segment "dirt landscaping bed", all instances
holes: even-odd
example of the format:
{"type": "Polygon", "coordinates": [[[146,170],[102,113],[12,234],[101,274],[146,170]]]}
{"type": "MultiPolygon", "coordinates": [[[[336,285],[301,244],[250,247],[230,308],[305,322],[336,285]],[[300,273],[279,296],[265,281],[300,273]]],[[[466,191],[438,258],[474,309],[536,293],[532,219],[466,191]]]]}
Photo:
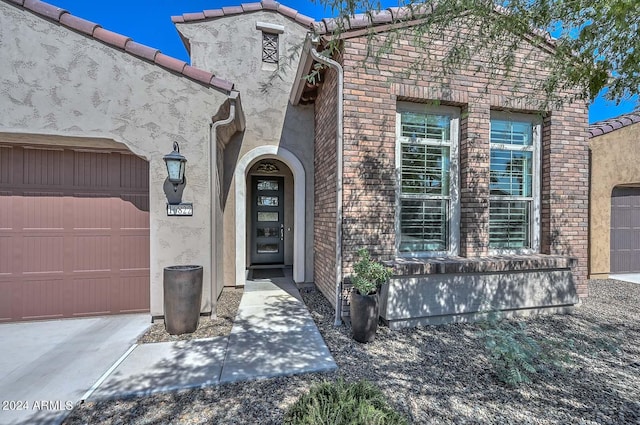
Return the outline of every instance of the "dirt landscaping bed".
{"type": "Polygon", "coordinates": [[[333,307],[316,291],[303,292],[303,297],[339,367],[334,373],[304,375],[222,385],[218,387],[155,395],[148,397],[85,404],[75,409],[64,423],[69,424],[280,424],[287,408],[314,383],[341,378],[348,382],[367,379],[379,386],[388,398],[389,402],[415,424],[639,424],[640,418],[640,285],[608,280],[589,282],[590,297],[570,315],[532,318],[525,321],[531,335],[558,341],[558,350],[569,362],[534,376],[533,383],[512,388],[497,381],[487,355],[478,324],[460,324],[395,331],[382,326],[374,342],[364,345],[351,340],[349,327],[333,327],[333,307]]]}
{"type": "Polygon", "coordinates": [[[138,340],[138,344],[174,341],[206,338],[229,335],[234,321],[243,292],[243,288],[224,288],[218,300],[217,309],[217,315],[215,318],[207,317],[200,317],[197,329],[194,333],[179,335],[171,335],[166,332],[164,322],[161,321],[153,324],[138,340]]]}

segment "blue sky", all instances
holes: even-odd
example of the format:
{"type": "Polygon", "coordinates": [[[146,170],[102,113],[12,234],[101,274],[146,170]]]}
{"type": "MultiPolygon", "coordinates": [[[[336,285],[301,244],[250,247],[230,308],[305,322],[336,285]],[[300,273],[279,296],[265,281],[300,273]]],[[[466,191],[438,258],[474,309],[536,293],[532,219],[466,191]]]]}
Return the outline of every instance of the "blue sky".
{"type": "MultiPolygon", "coordinates": [[[[44,0],[67,10],[73,14],[102,25],[105,28],[128,36],[140,43],[159,49],[166,54],[189,62],[188,55],[170,18],[173,15],[237,5],[243,2],[259,1],[256,0],[119,0],[93,1],[89,0],[44,0]]],[[[589,122],[591,123],[632,111],[636,101],[627,101],[618,106],[600,96],[590,107],[589,122]]],[[[284,0],[280,2],[306,15],[316,19],[333,15],[331,11],[310,0],[284,0]]],[[[385,7],[397,5],[398,1],[382,0],[381,4],[385,7]]]]}

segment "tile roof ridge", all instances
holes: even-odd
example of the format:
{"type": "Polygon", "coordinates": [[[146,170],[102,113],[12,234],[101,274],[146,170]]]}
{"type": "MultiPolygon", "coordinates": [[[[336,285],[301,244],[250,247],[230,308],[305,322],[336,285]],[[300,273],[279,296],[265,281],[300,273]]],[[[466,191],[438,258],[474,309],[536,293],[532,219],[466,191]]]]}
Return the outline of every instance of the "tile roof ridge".
{"type": "MultiPolygon", "coordinates": [[[[173,16],[171,18],[173,23],[186,23],[200,21],[262,10],[271,10],[276,11],[310,28],[320,35],[330,33],[339,28],[345,31],[369,28],[389,24],[399,24],[406,23],[423,18],[427,15],[431,14],[438,5],[437,0],[427,1],[420,3],[410,3],[404,6],[375,10],[370,10],[347,17],[329,17],[316,21],[312,18],[302,14],[297,11],[274,0],[261,0],[260,2],[248,3],[242,3],[238,6],[232,6],[173,16]]],[[[536,36],[541,37],[548,43],[553,45],[555,41],[548,32],[540,29],[532,28],[531,33],[536,36]]],[[[502,14],[509,13],[507,9],[499,5],[494,7],[494,12],[502,14]]]]}
{"type": "Polygon", "coordinates": [[[588,128],[590,138],[613,132],[617,130],[640,122],[640,109],[629,113],[622,114],[618,116],[592,123],[588,128]]]}
{"type": "Polygon", "coordinates": [[[185,23],[199,21],[252,12],[264,10],[268,10],[275,11],[311,29],[315,23],[314,19],[298,12],[298,11],[282,4],[274,0],[261,0],[260,2],[246,3],[242,3],[238,6],[228,6],[217,9],[205,10],[200,12],[188,13],[171,17],[173,23],[185,23]]]}
{"type": "Polygon", "coordinates": [[[193,67],[181,60],[165,55],[160,50],[136,42],[129,37],[105,29],[100,25],[71,14],[66,10],[39,0],[0,0],[6,3],[12,4],[28,10],[39,16],[55,22],[69,29],[83,34],[99,41],[109,46],[126,52],[131,55],[151,62],[156,65],[174,72],[203,84],[222,91],[228,94],[235,88],[233,83],[217,77],[213,73],[193,67]]]}

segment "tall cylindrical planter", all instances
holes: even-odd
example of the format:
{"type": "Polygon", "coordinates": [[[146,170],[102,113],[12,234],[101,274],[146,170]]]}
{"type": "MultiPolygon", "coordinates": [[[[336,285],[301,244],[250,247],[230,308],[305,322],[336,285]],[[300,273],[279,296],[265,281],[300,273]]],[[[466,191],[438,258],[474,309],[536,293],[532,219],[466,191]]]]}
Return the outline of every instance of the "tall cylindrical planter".
{"type": "Polygon", "coordinates": [[[379,311],[379,303],[378,294],[364,295],[359,294],[356,290],[352,290],[350,298],[350,315],[353,337],[357,341],[363,343],[369,342],[374,340],[378,325],[379,311]]]}
{"type": "Polygon", "coordinates": [[[200,313],[202,294],[203,266],[194,265],[184,265],[182,266],[175,266],[165,267],[163,279],[164,299],[165,330],[170,334],[175,335],[187,333],[192,333],[197,329],[200,313]]]}

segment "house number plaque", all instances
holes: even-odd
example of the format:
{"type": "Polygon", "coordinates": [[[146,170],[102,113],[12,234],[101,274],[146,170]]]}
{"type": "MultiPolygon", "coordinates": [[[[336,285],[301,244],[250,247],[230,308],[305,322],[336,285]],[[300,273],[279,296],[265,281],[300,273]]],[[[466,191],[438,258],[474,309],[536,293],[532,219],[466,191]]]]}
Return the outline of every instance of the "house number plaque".
{"type": "Polygon", "coordinates": [[[179,204],[167,204],[167,216],[193,216],[193,203],[181,203],[179,204]]]}

